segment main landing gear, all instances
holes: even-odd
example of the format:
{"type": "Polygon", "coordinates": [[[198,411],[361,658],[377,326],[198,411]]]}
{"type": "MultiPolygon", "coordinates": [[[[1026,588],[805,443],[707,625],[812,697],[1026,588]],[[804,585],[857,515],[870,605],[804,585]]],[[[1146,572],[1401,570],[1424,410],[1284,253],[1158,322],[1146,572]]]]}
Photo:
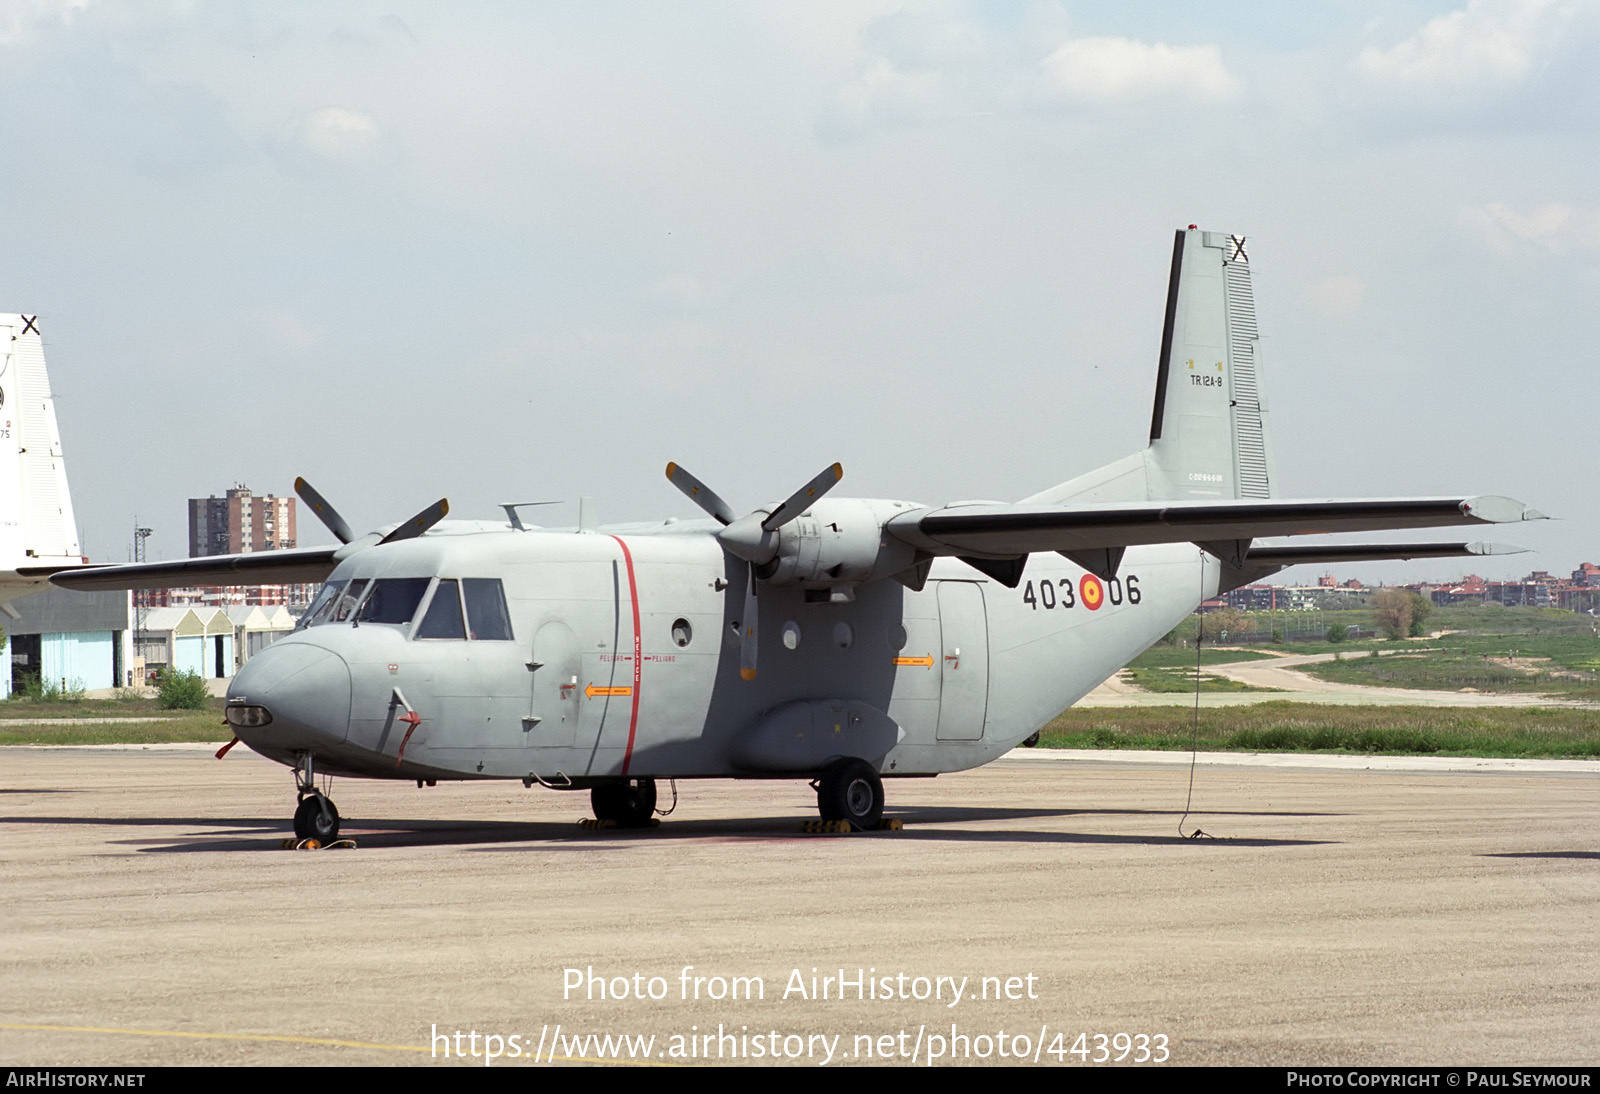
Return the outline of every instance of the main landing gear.
{"type": "Polygon", "coordinates": [[[824,821],[846,821],[857,831],[878,828],[882,817],[884,800],[882,783],[876,771],[862,759],[847,758],[837,761],[826,770],[816,782],[819,814],[824,821]]]}
{"type": "Polygon", "coordinates": [[[295,766],[298,801],[293,823],[296,837],[301,840],[314,839],[325,845],[338,838],[340,818],[334,803],[315,786],[313,761],[311,753],[300,753],[295,766]]]}
{"type": "Polygon", "coordinates": [[[644,827],[650,823],[656,806],[657,796],[655,779],[650,778],[633,778],[622,781],[597,785],[591,789],[591,804],[596,820],[608,821],[622,828],[644,827]]]}

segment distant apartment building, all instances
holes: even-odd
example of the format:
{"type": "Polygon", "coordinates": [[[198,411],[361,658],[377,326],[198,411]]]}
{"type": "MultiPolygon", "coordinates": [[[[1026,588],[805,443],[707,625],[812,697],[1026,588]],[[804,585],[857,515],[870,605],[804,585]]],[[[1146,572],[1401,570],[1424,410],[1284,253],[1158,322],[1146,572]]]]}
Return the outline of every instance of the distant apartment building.
{"type": "MultiPolygon", "coordinates": [[[[240,483],[221,496],[188,499],[189,558],[238,554],[293,548],[297,545],[297,501],[294,497],[259,496],[240,483]]],[[[245,605],[303,607],[313,590],[309,585],[295,584],[239,586],[220,588],[185,588],[142,590],[135,596],[140,608],[205,605],[215,608],[245,605]]]]}
{"type": "Polygon", "coordinates": [[[230,490],[221,498],[189,499],[189,558],[291,548],[296,545],[296,499],[290,497],[256,496],[242,484],[230,490]]]}

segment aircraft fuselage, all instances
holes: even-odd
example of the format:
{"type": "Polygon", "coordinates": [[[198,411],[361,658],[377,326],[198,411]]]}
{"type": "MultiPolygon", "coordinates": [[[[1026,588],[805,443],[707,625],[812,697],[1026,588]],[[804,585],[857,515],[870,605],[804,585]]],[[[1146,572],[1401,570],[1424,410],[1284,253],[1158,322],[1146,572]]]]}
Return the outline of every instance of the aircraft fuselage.
{"type": "Polygon", "coordinates": [[[1103,582],[1057,555],[1034,555],[1021,585],[1010,589],[953,560],[938,560],[920,592],[890,580],[854,586],[852,598],[761,582],[760,673],[751,681],[739,674],[739,631],[747,569],[725,553],[704,521],[575,533],[533,531],[429,536],[361,551],[330,575],[316,620],[247,661],[229,689],[229,703],[268,709],[271,724],[236,729],[246,745],[284,764],[313,752],[319,772],[402,779],[518,778],[579,787],[619,777],[800,777],[812,775],[840,756],[867,756],[884,776],[931,775],[985,764],[1037,730],[1177,624],[1218,587],[1218,563],[1190,544],[1129,549],[1116,578],[1103,582]],[[415,603],[406,622],[363,621],[361,607],[337,608],[340,597],[379,597],[415,603]],[[461,629],[437,622],[456,609],[439,601],[464,602],[461,629]],[[498,620],[496,582],[507,616],[498,620]]]}

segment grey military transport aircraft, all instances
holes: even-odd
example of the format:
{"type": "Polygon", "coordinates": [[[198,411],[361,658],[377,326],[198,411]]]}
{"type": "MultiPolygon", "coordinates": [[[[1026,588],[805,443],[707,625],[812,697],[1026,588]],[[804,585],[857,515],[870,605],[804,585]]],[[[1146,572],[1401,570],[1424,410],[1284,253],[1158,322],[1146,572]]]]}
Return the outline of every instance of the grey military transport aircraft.
{"type": "Polygon", "coordinates": [[[1493,496],[1323,500],[1278,500],[1258,384],[1257,332],[1245,239],[1190,227],[1175,234],[1148,448],[1016,502],[921,503],[832,497],[843,470],[835,463],[780,503],[740,512],[677,463],[665,475],[711,519],[597,527],[583,514],[576,530],[527,527],[511,505],[505,521],[447,521],[443,499],[404,523],[359,536],[303,479],[295,487],[342,546],[74,570],[51,579],[67,588],[96,589],[323,580],[324,584],[295,632],[248,659],[228,688],[226,717],[240,741],[297,772],[296,835],[328,841],[341,825],[321,774],[409,780],[514,779],[559,790],[588,790],[596,818],[629,827],[650,822],[662,778],[810,779],[822,818],[865,829],[880,824],[886,779],[930,776],[984,765],[1023,741],[1179,623],[1204,600],[1295,564],[1494,553],[1493,545],[1463,543],[1261,545],[1260,538],[1512,522],[1541,516],[1515,500],[1493,496]]]}

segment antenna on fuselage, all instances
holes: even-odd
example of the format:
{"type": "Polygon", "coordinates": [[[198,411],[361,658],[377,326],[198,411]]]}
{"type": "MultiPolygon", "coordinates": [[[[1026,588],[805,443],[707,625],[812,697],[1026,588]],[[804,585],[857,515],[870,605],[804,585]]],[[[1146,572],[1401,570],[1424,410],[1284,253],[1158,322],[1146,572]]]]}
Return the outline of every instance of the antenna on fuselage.
{"type": "Polygon", "coordinates": [[[513,529],[519,531],[527,530],[516,510],[521,507],[560,504],[560,501],[536,501],[532,502],[508,503],[498,503],[506,512],[510,523],[513,529]]]}

